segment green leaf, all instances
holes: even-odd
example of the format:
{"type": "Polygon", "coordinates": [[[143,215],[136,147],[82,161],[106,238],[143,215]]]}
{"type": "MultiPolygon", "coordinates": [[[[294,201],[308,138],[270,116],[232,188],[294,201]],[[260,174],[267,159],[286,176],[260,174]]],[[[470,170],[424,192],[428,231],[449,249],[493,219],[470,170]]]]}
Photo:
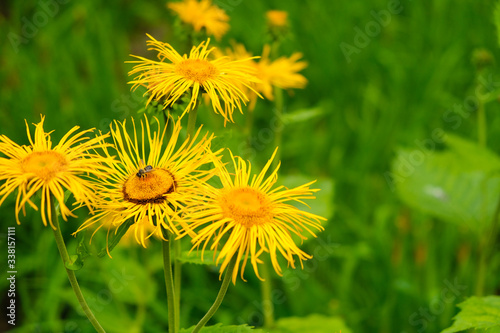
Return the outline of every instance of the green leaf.
{"type": "MultiPolygon", "coordinates": [[[[251,327],[246,325],[227,325],[217,324],[213,326],[206,326],[199,331],[205,333],[244,333],[248,332],[253,333],[264,333],[264,331],[260,329],[254,329],[251,327]]],[[[181,329],[178,333],[191,333],[195,327],[195,325],[187,329],[181,329]]]]}
{"type": "Polygon", "coordinates": [[[469,329],[482,329],[487,330],[486,332],[491,333],[500,332],[500,296],[488,296],[484,297],[471,297],[458,305],[462,309],[454,318],[454,322],[452,326],[442,331],[441,333],[450,333],[463,331],[469,329]]]}
{"type": "Polygon", "coordinates": [[[417,148],[401,150],[392,165],[392,172],[386,174],[386,179],[391,187],[395,187],[401,199],[409,205],[433,216],[449,222],[467,226],[477,232],[483,232],[491,223],[499,199],[500,187],[500,161],[499,157],[487,149],[467,140],[448,134],[445,138],[446,149],[440,151],[417,148]]]}
{"type": "Polygon", "coordinates": [[[304,332],[311,333],[351,333],[351,330],[347,327],[342,318],[338,317],[330,317],[317,314],[313,314],[306,317],[291,317],[279,319],[276,323],[276,328],[271,332],[276,333],[300,333],[304,332]]]}
{"type": "Polygon", "coordinates": [[[134,224],[134,220],[133,219],[129,219],[129,220],[119,226],[115,232],[110,232],[109,236],[109,240],[108,240],[106,245],[99,251],[98,256],[99,257],[103,257],[109,252],[107,251],[111,252],[128,230],[130,226],[134,224]]]}
{"type": "Polygon", "coordinates": [[[202,265],[215,265],[214,255],[214,251],[209,250],[205,250],[203,254],[203,258],[201,255],[201,251],[202,250],[198,251],[196,249],[192,251],[182,251],[180,256],[181,257],[177,258],[180,262],[185,263],[197,264],[202,265]]]}
{"type": "MultiPolygon", "coordinates": [[[[309,187],[313,189],[319,189],[319,191],[314,194],[315,199],[303,201],[310,207],[308,207],[301,203],[297,202],[287,202],[290,204],[302,210],[318,215],[327,219],[326,221],[322,221],[322,226],[325,228],[329,220],[333,217],[334,211],[333,203],[334,203],[335,185],[333,180],[329,178],[319,178],[309,187]]],[[[280,176],[279,179],[280,184],[288,188],[293,188],[305,184],[314,180],[307,176],[300,174],[295,174],[293,175],[288,175],[280,176]]]]}
{"type": "Polygon", "coordinates": [[[313,108],[302,109],[298,110],[288,113],[284,114],[282,120],[284,124],[299,123],[325,115],[327,112],[323,106],[317,106],[313,108]]]}
{"type": "Polygon", "coordinates": [[[71,262],[67,262],[65,265],[67,269],[75,271],[80,270],[83,266],[86,258],[92,255],[91,251],[87,245],[88,241],[86,240],[85,233],[78,233],[77,236],[78,246],[77,244],[76,254],[70,256],[71,262]]]}

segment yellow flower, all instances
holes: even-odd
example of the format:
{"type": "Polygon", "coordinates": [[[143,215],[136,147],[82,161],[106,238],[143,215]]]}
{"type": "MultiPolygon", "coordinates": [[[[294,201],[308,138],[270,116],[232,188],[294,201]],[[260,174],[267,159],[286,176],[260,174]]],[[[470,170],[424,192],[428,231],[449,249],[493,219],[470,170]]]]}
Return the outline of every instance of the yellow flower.
{"type": "MultiPolygon", "coordinates": [[[[302,69],[306,68],[308,64],[304,61],[298,61],[302,57],[302,53],[295,53],[290,57],[281,57],[273,61],[269,60],[270,47],[265,45],[261,59],[257,62],[242,44],[234,43],[231,49],[225,49],[225,55],[234,60],[243,61],[248,65],[254,68],[255,74],[260,82],[252,84],[253,91],[241,86],[241,88],[250,99],[250,104],[249,109],[253,111],[257,98],[257,93],[260,93],[269,100],[274,100],[273,87],[277,87],[283,89],[303,89],[307,83],[307,79],[303,75],[299,73],[302,69]]],[[[223,53],[219,51],[215,53],[221,57],[223,53]]]]}
{"type": "Polygon", "coordinates": [[[249,100],[240,87],[244,86],[251,89],[250,84],[259,80],[254,76],[254,69],[243,61],[232,61],[226,57],[218,58],[214,60],[206,60],[214,48],[208,49],[209,40],[192,49],[189,55],[182,56],[174,50],[172,46],[167,43],[160,42],[148,35],[152,39],[147,42],[151,49],[158,51],[159,62],[136,56],[139,60],[129,62],[138,64],[128,73],[131,75],[141,73],[131,82],[133,91],[141,85],[146,87],[150,96],[147,102],[148,105],[153,99],[159,100],[165,98],[164,107],[172,106],[182,95],[192,88],[192,96],[190,102],[181,116],[196,107],[199,93],[208,93],[215,113],[220,113],[226,121],[233,121],[232,116],[233,111],[237,107],[242,113],[241,102],[245,104],[249,100]]]}
{"type": "Polygon", "coordinates": [[[167,3],[167,7],[177,13],[182,21],[192,26],[196,32],[200,32],[205,27],[207,35],[213,35],[218,41],[229,29],[229,17],[224,10],[212,4],[212,0],[203,0],[199,1],[195,0],[184,0],[180,2],[167,3]]]}
{"type": "Polygon", "coordinates": [[[272,100],[274,99],[272,88],[274,86],[283,89],[303,89],[307,83],[307,79],[303,76],[304,75],[297,73],[308,66],[307,62],[298,60],[302,57],[302,54],[297,52],[290,57],[281,57],[273,61],[269,60],[270,47],[265,44],[262,56],[258,64],[257,76],[262,82],[262,84],[257,85],[257,91],[262,93],[267,99],[272,100]]]}
{"type": "Polygon", "coordinates": [[[140,123],[140,132],[138,133],[136,124],[132,118],[133,136],[127,133],[126,121],[116,122],[111,127],[111,133],[114,143],[114,151],[104,150],[106,156],[118,155],[119,163],[109,165],[113,170],[108,177],[97,184],[100,199],[96,204],[96,214],[83,223],[77,231],[79,232],[98,223],[95,232],[105,225],[109,231],[132,219],[135,238],[138,243],[146,248],[146,240],[153,235],[162,236],[161,227],[178,234],[178,223],[183,224],[178,215],[186,199],[199,194],[199,185],[212,176],[213,171],[198,169],[203,165],[211,162],[216,153],[211,153],[209,149],[213,135],[208,138],[207,134],[196,143],[201,127],[190,141],[189,137],[177,147],[181,127],[179,122],[174,123],[172,136],[167,139],[167,127],[161,128],[159,121],[155,118],[157,129],[153,131],[146,116],[140,123]]]}
{"type": "Polygon", "coordinates": [[[39,190],[41,194],[41,215],[43,223],[47,227],[47,219],[53,229],[56,229],[52,221],[51,203],[54,197],[59,205],[61,215],[66,222],[68,216],[76,217],[64,202],[65,190],[71,192],[75,199],[77,204],[86,204],[92,211],[92,203],[95,197],[95,189],[88,176],[103,177],[107,176],[107,169],[101,163],[110,161],[94,153],[94,149],[103,148],[102,139],[109,135],[103,135],[90,139],[84,135],[93,131],[92,130],[78,131],[80,127],[76,126],[66,133],[56,146],[52,147],[51,132],[44,132],[43,125],[45,116],[42,116],[40,122],[36,124],[34,138],[32,138],[27,121],[26,128],[30,145],[19,145],[14,142],[4,135],[0,135],[0,153],[7,157],[0,157],[0,181],[5,181],[0,186],[0,206],[13,191],[17,189],[17,195],[15,207],[16,220],[20,225],[19,216],[21,209],[25,215],[25,204],[30,205],[33,209],[38,210],[37,206],[31,199],[39,190]]]}
{"type": "MultiPolygon", "coordinates": [[[[232,175],[220,161],[215,161],[223,187],[222,190],[205,184],[205,198],[196,198],[186,207],[187,219],[192,229],[196,231],[196,236],[192,237],[193,249],[202,247],[202,255],[211,241],[210,249],[216,251],[220,249],[216,259],[217,264],[222,261],[220,271],[221,275],[234,256],[239,264],[241,260],[241,276],[243,280],[244,269],[249,258],[256,274],[260,278],[258,271],[259,256],[264,252],[268,252],[273,266],[276,272],[281,275],[281,270],[277,256],[277,252],[281,253],[291,266],[295,268],[294,255],[297,256],[302,266],[302,261],[313,257],[299,249],[292,239],[293,233],[302,239],[306,239],[305,232],[316,237],[312,229],[323,230],[319,222],[325,218],[303,211],[291,205],[290,202],[300,202],[304,199],[314,199],[313,193],[319,190],[308,188],[313,182],[308,183],[293,189],[288,189],[282,186],[275,187],[279,165],[267,179],[265,176],[275,156],[276,150],[271,158],[259,174],[251,177],[251,166],[238,157],[231,156],[235,171],[232,175]],[[205,200],[205,204],[199,205],[200,200],[205,200]]],[[[240,268],[238,263],[233,272],[232,280],[234,284],[240,268]]]]}
{"type": "Polygon", "coordinates": [[[288,14],[286,11],[274,10],[270,10],[266,12],[267,21],[270,26],[275,27],[286,27],[288,24],[287,17],[288,19],[288,14]]]}

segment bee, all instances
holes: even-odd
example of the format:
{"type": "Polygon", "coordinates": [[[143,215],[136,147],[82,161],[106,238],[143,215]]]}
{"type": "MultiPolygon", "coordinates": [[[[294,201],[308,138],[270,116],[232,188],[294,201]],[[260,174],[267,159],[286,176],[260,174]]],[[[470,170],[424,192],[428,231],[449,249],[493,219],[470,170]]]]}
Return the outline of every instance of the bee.
{"type": "Polygon", "coordinates": [[[146,177],[149,172],[153,171],[153,167],[150,165],[148,165],[143,168],[139,169],[139,170],[136,175],[138,176],[136,177],[142,178],[146,177]]]}

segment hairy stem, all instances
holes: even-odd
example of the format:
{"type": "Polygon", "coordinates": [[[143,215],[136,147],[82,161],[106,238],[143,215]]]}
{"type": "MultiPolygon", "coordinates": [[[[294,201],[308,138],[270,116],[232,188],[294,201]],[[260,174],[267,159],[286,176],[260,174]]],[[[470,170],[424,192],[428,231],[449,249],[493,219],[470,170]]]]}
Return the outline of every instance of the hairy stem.
{"type": "Polygon", "coordinates": [[[165,241],[165,239],[162,243],[163,256],[164,274],[167,296],[168,315],[169,329],[169,333],[176,333],[177,323],[177,312],[175,308],[176,300],[175,302],[176,296],[174,290],[174,286],[172,270],[171,257],[170,241],[165,241]]]}
{"type": "Polygon", "coordinates": [[[229,286],[233,272],[236,262],[236,256],[232,258],[232,259],[227,268],[222,284],[216,299],[211,307],[202,319],[201,319],[192,332],[193,333],[198,333],[206,324],[210,319],[216,312],[221,304],[229,286]]]}
{"type": "Polygon", "coordinates": [[[75,275],[74,271],[66,268],[66,264],[69,264],[71,262],[60,228],[58,216],[55,205],[54,200],[52,196],[50,196],[51,209],[51,213],[55,228],[53,231],[57,246],[64,265],[70,283],[76,297],[80,305],[88,319],[96,330],[97,332],[101,333],[105,331],[100,324],[92,312],[85,300],[75,275]]]}

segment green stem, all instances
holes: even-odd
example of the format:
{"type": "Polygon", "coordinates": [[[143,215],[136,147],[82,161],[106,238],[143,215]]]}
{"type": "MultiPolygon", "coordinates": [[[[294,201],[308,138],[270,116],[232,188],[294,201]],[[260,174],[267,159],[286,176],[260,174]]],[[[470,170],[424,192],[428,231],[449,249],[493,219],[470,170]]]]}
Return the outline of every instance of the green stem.
{"type": "Polygon", "coordinates": [[[170,241],[165,241],[165,239],[162,243],[163,256],[164,272],[164,276],[166,285],[167,299],[168,311],[169,333],[177,333],[176,328],[178,324],[176,322],[177,316],[175,306],[176,303],[175,298],[173,278],[172,272],[171,257],[170,241]]]}
{"type": "MultiPolygon", "coordinates": [[[[189,111],[188,116],[188,120],[187,131],[189,138],[190,142],[193,138],[195,132],[196,126],[196,122],[198,106],[200,105],[200,102],[198,98],[198,100],[197,105],[191,110],[189,111]]],[[[197,97],[201,98],[201,94],[197,97]]]]}
{"type": "Polygon", "coordinates": [[[176,321],[176,333],[179,329],[180,325],[180,306],[181,284],[182,262],[176,259],[181,256],[181,240],[175,240],[173,233],[170,238],[174,247],[174,259],[175,257],[174,266],[174,284],[175,302],[176,316],[177,314],[176,321]]]}
{"type": "Polygon", "coordinates": [[[265,280],[261,282],[262,307],[264,318],[264,327],[268,329],[274,327],[274,308],[272,300],[272,284],[270,270],[269,265],[269,261],[265,260],[262,266],[262,278],[265,280]]]}
{"type": "Polygon", "coordinates": [[[91,323],[97,332],[101,333],[105,333],[105,331],[100,324],[92,312],[85,300],[75,275],[74,271],[73,271],[65,267],[67,263],[68,265],[71,261],[60,229],[57,212],[55,206],[54,200],[52,196],[50,196],[51,212],[52,218],[54,222],[55,230],[53,229],[55,240],[61,257],[68,277],[70,283],[77,299],[80,305],[88,319],[91,323]]]}
{"type": "Polygon", "coordinates": [[[487,139],[487,127],[484,103],[479,99],[478,112],[478,141],[480,146],[485,147],[486,147],[487,139]]]}
{"type": "Polygon", "coordinates": [[[201,319],[192,332],[193,333],[198,333],[205,325],[211,318],[216,312],[221,304],[229,286],[232,277],[236,262],[236,255],[231,260],[227,268],[222,284],[216,299],[211,307],[202,319],[201,319]]]}
{"type": "Polygon", "coordinates": [[[277,128],[274,134],[274,148],[279,147],[274,160],[273,159],[272,167],[273,171],[277,166],[281,158],[281,150],[282,150],[281,146],[284,127],[283,119],[284,109],[283,93],[282,89],[278,88],[279,87],[274,87],[274,95],[275,101],[274,99],[275,109],[275,116],[277,120],[275,126],[277,128]]]}

